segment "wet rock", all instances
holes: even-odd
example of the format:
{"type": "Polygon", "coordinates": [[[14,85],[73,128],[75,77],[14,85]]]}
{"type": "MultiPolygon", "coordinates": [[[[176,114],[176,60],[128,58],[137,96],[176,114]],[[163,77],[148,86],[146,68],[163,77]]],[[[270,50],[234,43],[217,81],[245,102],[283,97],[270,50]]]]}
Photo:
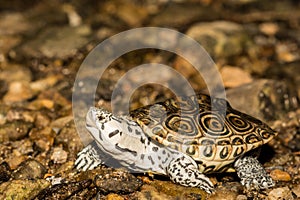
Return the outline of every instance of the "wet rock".
{"type": "Polygon", "coordinates": [[[284,171],[277,169],[273,170],[272,170],[270,174],[270,176],[271,176],[273,180],[278,181],[290,181],[291,179],[291,178],[290,174],[284,171]]]}
{"type": "Polygon", "coordinates": [[[1,13],[0,16],[0,35],[9,35],[18,34],[22,33],[30,28],[30,25],[22,13],[14,12],[8,12],[6,13],[1,13]]]}
{"type": "MultiPolygon", "coordinates": [[[[208,194],[204,191],[198,188],[189,187],[185,187],[177,184],[172,183],[171,181],[160,181],[156,180],[152,182],[149,184],[155,188],[154,192],[155,190],[161,194],[164,194],[170,197],[168,198],[171,199],[178,199],[176,198],[185,199],[194,199],[192,198],[199,199],[205,199],[207,195],[208,194]]],[[[145,193],[142,188],[141,192],[145,193]]]]}
{"type": "Polygon", "coordinates": [[[90,34],[90,28],[87,26],[72,27],[66,26],[64,27],[50,27],[44,30],[37,36],[32,40],[26,43],[20,47],[17,52],[24,56],[31,57],[42,57],[57,58],[55,57],[62,58],[67,58],[75,55],[79,48],[83,47],[83,46],[89,42],[88,37],[90,34]]]}
{"type": "Polygon", "coordinates": [[[32,179],[43,178],[47,170],[46,169],[42,164],[37,161],[32,159],[28,159],[20,164],[20,166],[14,171],[12,175],[14,178],[15,179],[19,179],[23,180],[28,179],[32,179]]]}
{"type": "Polygon", "coordinates": [[[17,141],[12,142],[11,145],[13,148],[14,153],[20,155],[27,155],[34,152],[33,148],[33,144],[31,140],[27,138],[17,141]]]}
{"type": "Polygon", "coordinates": [[[62,117],[55,120],[51,122],[50,127],[57,133],[65,126],[73,120],[73,116],[64,116],[66,117],[62,117]]]}
{"type": "Polygon", "coordinates": [[[69,123],[64,127],[63,127],[57,136],[56,135],[55,142],[57,144],[61,144],[70,152],[77,152],[83,148],[80,137],[79,136],[76,129],[73,121],[69,123]]]}
{"type": "Polygon", "coordinates": [[[39,194],[35,196],[34,200],[38,200],[42,199],[49,200],[63,199],[67,199],[73,195],[73,194],[77,193],[82,190],[88,187],[93,182],[90,180],[84,180],[86,181],[74,182],[70,183],[66,183],[54,185],[39,192],[39,194]]]}
{"type": "Polygon", "coordinates": [[[16,64],[6,63],[0,66],[2,70],[0,74],[0,79],[3,80],[4,80],[8,83],[15,82],[21,82],[19,81],[26,82],[30,82],[32,79],[32,74],[29,68],[24,66],[18,65],[16,64]]]}
{"type": "Polygon", "coordinates": [[[274,200],[287,199],[291,200],[294,199],[290,190],[287,186],[285,187],[278,188],[271,190],[268,194],[268,200],[274,200]]]}
{"type": "Polygon", "coordinates": [[[237,199],[238,196],[243,187],[240,183],[236,182],[227,182],[221,187],[216,188],[216,192],[214,194],[210,195],[208,199],[211,200],[216,200],[220,199],[225,200],[233,200],[237,199]]]}
{"type": "Polygon", "coordinates": [[[214,21],[216,22],[203,23],[199,23],[193,26],[188,30],[186,34],[196,40],[213,58],[227,57],[240,54],[243,49],[248,37],[245,32],[242,26],[236,23],[231,22],[227,21],[214,21]]]}
{"type": "Polygon", "coordinates": [[[248,199],[246,195],[238,195],[236,198],[236,200],[247,200],[248,199]]]}
{"type": "Polygon", "coordinates": [[[110,194],[106,196],[107,200],[124,200],[124,198],[117,194],[110,194]]]}
{"type": "Polygon", "coordinates": [[[27,100],[33,97],[34,95],[33,91],[31,90],[30,86],[27,82],[19,81],[21,82],[17,81],[9,84],[9,88],[8,91],[4,97],[3,100],[8,103],[19,102],[27,100]]]}
{"type": "Polygon", "coordinates": [[[30,131],[29,136],[30,138],[35,144],[38,148],[39,150],[44,151],[48,151],[52,146],[54,142],[54,137],[55,139],[56,134],[53,129],[50,128],[50,127],[46,127],[40,130],[36,128],[34,128],[30,131]]]}
{"type": "Polygon", "coordinates": [[[14,122],[10,122],[3,125],[0,125],[0,139],[4,137],[4,141],[10,140],[12,141],[19,140],[23,138],[28,134],[30,129],[32,128],[33,124],[31,123],[26,122],[22,121],[12,121],[14,122]]]}
{"type": "Polygon", "coordinates": [[[227,88],[235,87],[252,82],[252,79],[250,74],[243,70],[237,67],[227,66],[223,66],[225,67],[222,67],[220,72],[223,80],[224,86],[227,88]]]}
{"type": "Polygon", "coordinates": [[[66,151],[65,152],[61,146],[59,147],[54,147],[51,155],[50,159],[53,160],[54,163],[58,163],[59,164],[64,163],[66,162],[68,157],[68,153],[66,151]]]}
{"type": "Polygon", "coordinates": [[[15,36],[5,35],[5,36],[0,34],[0,59],[1,61],[5,61],[6,59],[6,54],[8,54],[12,48],[16,46],[21,42],[21,38],[17,36],[15,36]]]}
{"type": "Polygon", "coordinates": [[[62,76],[60,75],[50,75],[46,77],[30,83],[30,87],[33,91],[37,93],[38,92],[44,91],[52,87],[61,79],[62,79],[62,76]]]}
{"type": "MultiPolygon", "coordinates": [[[[143,21],[145,20],[148,15],[148,10],[138,4],[134,4],[133,2],[128,1],[112,0],[114,1],[109,1],[101,5],[101,11],[99,12],[107,14],[108,16],[107,17],[119,18],[117,19],[124,22],[130,27],[134,27],[142,25],[143,21]]],[[[102,18],[103,18],[103,14],[102,14],[102,18]]]]}
{"type": "Polygon", "coordinates": [[[4,182],[8,181],[11,177],[11,170],[9,166],[6,162],[4,162],[0,164],[0,185],[3,181],[4,182]]]}
{"type": "Polygon", "coordinates": [[[38,180],[14,180],[0,184],[0,199],[19,199],[17,200],[26,199],[31,199],[35,197],[40,191],[49,186],[49,182],[45,180],[41,179],[36,179],[38,180]]]}
{"type": "Polygon", "coordinates": [[[51,120],[50,118],[47,114],[47,113],[42,112],[38,112],[37,111],[35,120],[34,124],[35,122],[35,127],[37,127],[39,129],[45,128],[45,127],[49,126],[50,122],[51,124],[51,120]]]}
{"type": "Polygon", "coordinates": [[[99,188],[99,190],[104,192],[107,193],[131,193],[137,190],[141,187],[142,183],[140,179],[137,178],[131,174],[122,170],[112,170],[111,173],[107,173],[97,174],[97,175],[94,180],[95,185],[99,188]]]}
{"type": "Polygon", "coordinates": [[[7,111],[6,115],[6,119],[8,122],[19,121],[24,121],[30,123],[34,123],[36,116],[37,115],[33,112],[28,110],[21,107],[17,107],[15,108],[11,108],[7,111]]]}
{"type": "Polygon", "coordinates": [[[285,118],[287,112],[296,109],[298,105],[298,99],[297,94],[293,93],[293,88],[288,87],[285,82],[262,79],[263,80],[257,80],[249,84],[243,85],[239,87],[233,88],[226,91],[226,96],[230,103],[233,108],[251,115],[262,120],[268,121],[283,118],[285,118]]]}
{"type": "Polygon", "coordinates": [[[97,189],[96,187],[90,188],[89,189],[88,187],[83,190],[75,193],[75,194],[68,198],[70,200],[81,200],[92,199],[96,197],[97,199],[97,194],[99,194],[97,189]]]}
{"type": "Polygon", "coordinates": [[[142,200],[151,199],[153,199],[168,200],[172,199],[172,197],[161,192],[157,191],[157,189],[153,186],[147,185],[143,185],[140,192],[138,192],[137,197],[137,198],[142,200]]]}
{"type": "Polygon", "coordinates": [[[187,3],[181,2],[183,3],[175,3],[169,4],[163,9],[153,17],[150,23],[150,26],[167,27],[171,27],[180,28],[187,27],[187,25],[200,19],[204,21],[209,20],[217,19],[219,14],[217,13],[212,9],[208,7],[206,7],[198,3],[187,3]],[[173,19],[176,18],[176,20],[173,19]]]}

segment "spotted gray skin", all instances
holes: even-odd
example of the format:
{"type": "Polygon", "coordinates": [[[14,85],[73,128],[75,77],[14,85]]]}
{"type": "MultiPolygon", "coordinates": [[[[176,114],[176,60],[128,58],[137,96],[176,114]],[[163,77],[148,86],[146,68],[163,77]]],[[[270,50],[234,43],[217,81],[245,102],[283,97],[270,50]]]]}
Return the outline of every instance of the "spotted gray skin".
{"type": "MultiPolygon", "coordinates": [[[[86,147],[78,154],[78,158],[75,163],[77,169],[86,170],[92,169],[101,164],[106,163],[104,154],[118,161],[119,164],[133,172],[149,172],[166,175],[174,182],[185,186],[198,187],[204,190],[208,193],[211,193],[215,190],[209,178],[204,175],[202,170],[193,158],[186,154],[161,144],[147,136],[136,122],[126,117],[117,117],[102,109],[92,107],[87,114],[86,119],[86,126],[89,132],[94,137],[95,142],[90,144],[86,147]]],[[[253,186],[262,189],[270,187],[274,185],[273,181],[256,159],[251,157],[240,157],[234,162],[234,167],[238,175],[241,179],[241,183],[248,188],[253,186]]],[[[114,167],[112,163],[110,166],[114,167]]]]}

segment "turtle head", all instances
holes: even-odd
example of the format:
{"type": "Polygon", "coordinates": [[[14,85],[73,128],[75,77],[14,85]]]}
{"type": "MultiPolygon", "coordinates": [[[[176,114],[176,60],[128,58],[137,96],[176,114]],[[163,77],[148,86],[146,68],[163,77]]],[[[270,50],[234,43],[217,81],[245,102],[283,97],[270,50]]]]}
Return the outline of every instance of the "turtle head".
{"type": "Polygon", "coordinates": [[[122,130],[122,121],[111,113],[103,109],[95,108],[96,107],[91,107],[88,112],[86,116],[86,127],[92,136],[96,139],[98,143],[116,143],[121,139],[121,135],[120,133],[122,130]]]}

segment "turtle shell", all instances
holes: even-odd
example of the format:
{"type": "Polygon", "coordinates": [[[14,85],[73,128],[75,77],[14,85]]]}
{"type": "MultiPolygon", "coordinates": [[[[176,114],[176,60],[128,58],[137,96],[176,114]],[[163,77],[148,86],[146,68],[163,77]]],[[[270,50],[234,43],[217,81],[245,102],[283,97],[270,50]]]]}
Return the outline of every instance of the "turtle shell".
{"type": "Polygon", "coordinates": [[[130,115],[142,128],[145,133],[152,139],[163,145],[182,152],[190,156],[199,163],[200,170],[204,172],[214,172],[231,171],[232,164],[237,158],[254,149],[270,141],[276,134],[270,127],[261,121],[244,113],[238,111],[232,108],[226,100],[217,98],[211,98],[207,95],[201,94],[188,97],[181,97],[177,99],[171,99],[131,111],[130,115]]]}

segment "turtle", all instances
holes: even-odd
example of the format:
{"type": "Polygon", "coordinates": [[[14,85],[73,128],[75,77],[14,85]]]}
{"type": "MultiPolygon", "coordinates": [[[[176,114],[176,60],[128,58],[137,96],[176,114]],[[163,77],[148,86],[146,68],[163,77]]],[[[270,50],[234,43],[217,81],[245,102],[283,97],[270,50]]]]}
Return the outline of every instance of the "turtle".
{"type": "Polygon", "coordinates": [[[93,169],[99,165],[108,163],[107,160],[116,160],[120,166],[134,172],[142,173],[149,172],[153,174],[162,174],[168,176],[174,182],[184,186],[201,188],[208,193],[214,193],[214,186],[206,175],[210,173],[236,172],[242,183],[246,188],[265,189],[275,186],[274,182],[257,159],[260,147],[276,136],[277,132],[272,129],[265,123],[260,120],[232,108],[228,101],[221,98],[211,97],[205,94],[195,94],[197,95],[179,97],[139,108],[130,112],[127,116],[117,116],[102,108],[91,107],[86,116],[86,127],[94,140],[78,153],[78,157],[75,163],[76,168],[83,171],[93,169]],[[106,159],[107,155],[111,159],[106,159]]]}

